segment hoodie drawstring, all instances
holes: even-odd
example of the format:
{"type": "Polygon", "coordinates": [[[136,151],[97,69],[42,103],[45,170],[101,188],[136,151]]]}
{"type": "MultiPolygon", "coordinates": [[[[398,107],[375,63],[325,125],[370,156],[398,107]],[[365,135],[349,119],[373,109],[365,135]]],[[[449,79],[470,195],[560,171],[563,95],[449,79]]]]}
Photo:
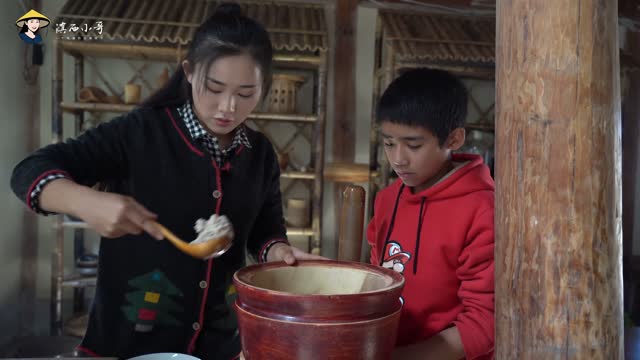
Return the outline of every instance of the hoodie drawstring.
{"type": "Polygon", "coordinates": [[[379,263],[379,266],[382,266],[385,254],[384,253],[384,249],[386,249],[387,245],[389,242],[390,238],[393,228],[396,216],[399,200],[405,185],[403,184],[402,184],[396,198],[393,211],[385,241],[383,245],[379,263]]]}
{"type": "MultiPolygon", "coordinates": [[[[414,260],[413,265],[413,273],[416,274],[417,272],[418,262],[419,256],[418,258],[419,247],[421,239],[421,233],[423,225],[423,214],[427,197],[422,197],[421,206],[420,206],[417,231],[415,248],[413,256],[414,260]]],[[[405,186],[406,185],[402,184],[398,192],[395,202],[389,226],[384,243],[382,249],[386,249],[390,239],[393,229],[397,212],[397,209],[399,204],[399,200],[405,186]]],[[[382,266],[384,259],[385,254],[382,251],[379,262],[379,266],[382,266]]]]}
{"type": "Polygon", "coordinates": [[[422,197],[422,199],[419,214],[418,225],[416,239],[415,249],[414,253],[413,274],[415,275],[417,272],[418,263],[419,257],[418,255],[420,242],[421,238],[421,233],[423,222],[423,212],[427,198],[426,197],[422,197]]]}

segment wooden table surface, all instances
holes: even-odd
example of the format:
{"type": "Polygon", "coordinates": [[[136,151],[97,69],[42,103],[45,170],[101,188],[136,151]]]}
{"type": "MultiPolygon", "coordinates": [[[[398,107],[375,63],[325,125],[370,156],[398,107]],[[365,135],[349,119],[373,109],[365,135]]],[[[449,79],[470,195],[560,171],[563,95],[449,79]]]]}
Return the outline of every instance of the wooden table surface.
{"type": "MultiPolygon", "coordinates": [[[[640,327],[635,327],[633,328],[625,328],[625,360],[640,360],[640,327]]],[[[40,360],[43,358],[15,358],[11,359],[9,358],[5,360],[40,360]]],[[[72,358],[78,360],[86,360],[107,359],[111,360],[116,358],[72,358]]]]}

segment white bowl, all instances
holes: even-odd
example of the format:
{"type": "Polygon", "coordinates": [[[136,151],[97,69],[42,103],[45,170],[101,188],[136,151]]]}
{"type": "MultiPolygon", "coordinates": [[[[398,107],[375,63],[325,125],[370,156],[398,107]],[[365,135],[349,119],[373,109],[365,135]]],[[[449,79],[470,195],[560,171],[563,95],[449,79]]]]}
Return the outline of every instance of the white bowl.
{"type": "Polygon", "coordinates": [[[143,355],[128,359],[129,360],[202,360],[198,358],[190,355],[178,353],[155,353],[143,355]]]}

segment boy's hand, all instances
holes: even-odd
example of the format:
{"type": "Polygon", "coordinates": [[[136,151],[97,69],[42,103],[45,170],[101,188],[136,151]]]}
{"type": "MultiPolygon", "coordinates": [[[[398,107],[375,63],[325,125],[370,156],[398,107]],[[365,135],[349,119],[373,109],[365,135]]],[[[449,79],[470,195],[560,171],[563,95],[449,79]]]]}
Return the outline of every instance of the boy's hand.
{"type": "Polygon", "coordinates": [[[289,265],[294,265],[297,260],[328,260],[327,258],[320,256],[307,253],[299,249],[284,243],[277,243],[270,248],[267,254],[267,262],[283,261],[289,265]]]}

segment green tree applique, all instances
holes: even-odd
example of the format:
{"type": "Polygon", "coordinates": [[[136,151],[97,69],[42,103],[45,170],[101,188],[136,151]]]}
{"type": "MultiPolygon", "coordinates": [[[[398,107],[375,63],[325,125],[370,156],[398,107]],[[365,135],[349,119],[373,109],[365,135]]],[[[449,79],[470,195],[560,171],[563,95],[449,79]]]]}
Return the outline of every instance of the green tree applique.
{"type": "Polygon", "coordinates": [[[171,299],[172,296],[183,296],[182,292],[174,285],[167,278],[161,271],[156,269],[150,273],[129,280],[128,284],[137,290],[126,293],[125,296],[129,304],[122,307],[124,313],[128,320],[135,323],[135,330],[141,332],[150,332],[153,328],[154,324],[173,325],[181,325],[182,323],[169,312],[183,312],[182,307],[171,299]]]}

